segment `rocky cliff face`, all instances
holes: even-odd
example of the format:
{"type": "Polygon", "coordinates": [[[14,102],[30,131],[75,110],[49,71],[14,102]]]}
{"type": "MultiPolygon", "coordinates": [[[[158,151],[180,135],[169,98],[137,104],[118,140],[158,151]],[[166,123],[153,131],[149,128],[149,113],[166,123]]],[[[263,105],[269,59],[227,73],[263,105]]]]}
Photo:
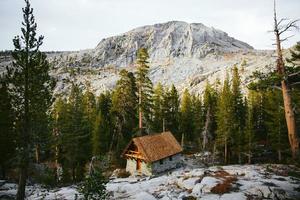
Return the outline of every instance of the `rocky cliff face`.
{"type": "Polygon", "coordinates": [[[171,58],[190,58],[201,59],[212,53],[217,53],[215,54],[233,52],[244,50],[251,50],[254,48],[245,43],[228,36],[228,34],[222,31],[208,27],[200,23],[194,23],[190,24],[185,22],[175,21],[137,28],[121,35],[116,36],[105,39],[102,40],[92,52],[93,62],[93,66],[103,66],[112,65],[124,67],[129,66],[135,61],[138,48],[143,47],[147,48],[149,53],[151,62],[159,62],[171,58]]]}

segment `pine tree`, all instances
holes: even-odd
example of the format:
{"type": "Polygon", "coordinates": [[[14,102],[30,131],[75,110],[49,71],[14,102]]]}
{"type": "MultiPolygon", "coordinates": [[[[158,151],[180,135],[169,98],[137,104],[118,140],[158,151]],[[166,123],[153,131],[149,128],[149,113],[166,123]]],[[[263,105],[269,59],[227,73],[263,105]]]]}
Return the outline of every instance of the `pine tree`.
{"type": "Polygon", "coordinates": [[[200,147],[201,145],[202,131],[204,126],[204,122],[203,109],[201,98],[199,96],[193,95],[192,98],[192,109],[194,126],[194,130],[193,135],[197,142],[197,147],[200,147]]]}
{"type": "MultiPolygon", "coordinates": [[[[83,124],[84,132],[88,133],[87,134],[87,137],[91,140],[93,133],[94,125],[96,118],[97,113],[96,112],[96,100],[94,95],[91,91],[90,87],[90,83],[87,83],[87,87],[85,93],[84,93],[82,98],[83,114],[83,124]]],[[[92,146],[88,149],[87,150],[88,152],[92,152],[92,146]]],[[[92,141],[90,141],[91,143],[92,145],[92,141]]]]}
{"type": "Polygon", "coordinates": [[[165,119],[163,107],[164,94],[164,90],[163,86],[159,83],[158,84],[154,90],[153,99],[153,116],[152,127],[152,131],[156,132],[160,132],[164,131],[164,117],[165,119]]]}
{"type": "Polygon", "coordinates": [[[10,163],[15,152],[14,145],[15,147],[14,137],[15,137],[13,129],[13,119],[14,119],[12,106],[11,105],[11,98],[8,92],[7,81],[4,76],[0,76],[0,131],[0,150],[1,154],[0,159],[0,163],[1,173],[2,179],[6,179],[6,172],[9,168],[11,166],[10,163]]]}
{"type": "Polygon", "coordinates": [[[33,11],[28,0],[25,0],[26,5],[23,9],[23,16],[24,22],[22,23],[23,27],[21,28],[22,36],[16,36],[13,41],[15,49],[12,53],[13,60],[13,65],[7,68],[7,74],[8,80],[11,86],[10,91],[11,96],[16,115],[17,122],[14,123],[17,125],[18,141],[17,143],[19,151],[18,153],[20,162],[19,163],[20,170],[19,185],[17,195],[17,200],[23,200],[25,197],[25,190],[28,166],[30,161],[30,153],[33,147],[39,145],[39,140],[36,139],[44,136],[37,135],[36,119],[37,121],[40,116],[44,117],[46,112],[51,104],[52,92],[54,83],[49,74],[50,67],[46,59],[46,55],[38,50],[42,44],[43,37],[36,38],[36,30],[37,26],[33,15],[33,11]]]}
{"type": "Polygon", "coordinates": [[[59,182],[61,178],[60,176],[60,172],[59,172],[61,165],[62,161],[61,160],[62,156],[61,153],[63,125],[65,125],[65,117],[64,117],[67,111],[67,105],[65,101],[60,97],[58,97],[54,103],[53,108],[51,112],[51,116],[52,136],[52,140],[51,138],[52,143],[52,147],[53,161],[54,159],[56,174],[55,172],[56,177],[56,181],[59,182]]]}
{"type": "MultiPolygon", "coordinates": [[[[64,168],[71,170],[72,181],[78,181],[82,179],[84,174],[84,167],[89,158],[91,154],[90,149],[91,145],[90,144],[90,135],[86,128],[87,124],[84,118],[83,95],[81,90],[78,85],[72,84],[71,92],[68,101],[68,110],[65,129],[63,132],[62,140],[63,146],[62,146],[64,154],[65,164],[64,168]]],[[[64,172],[67,173],[67,171],[64,172]]]]}
{"type": "Polygon", "coordinates": [[[87,89],[84,94],[82,98],[84,99],[82,100],[83,106],[83,110],[85,123],[87,126],[86,128],[90,135],[91,135],[93,128],[94,123],[96,116],[96,100],[94,95],[90,90],[90,86],[88,83],[87,88],[87,89]]]}
{"type": "Polygon", "coordinates": [[[214,134],[216,130],[216,116],[217,99],[218,93],[216,89],[214,88],[207,82],[206,85],[203,96],[203,112],[204,122],[204,126],[202,130],[202,150],[206,150],[207,146],[207,145],[210,141],[214,139],[214,134]]]}
{"type": "Polygon", "coordinates": [[[112,94],[112,107],[111,109],[112,121],[114,128],[113,134],[109,149],[110,152],[115,151],[120,153],[121,150],[132,137],[137,129],[137,121],[138,123],[137,114],[138,103],[137,96],[137,88],[135,84],[136,82],[133,73],[129,72],[125,70],[120,70],[120,78],[117,83],[116,87],[112,94]]]}
{"type": "Polygon", "coordinates": [[[185,137],[187,141],[192,141],[194,137],[193,136],[194,127],[193,120],[193,112],[191,95],[187,89],[185,89],[183,95],[181,102],[180,111],[180,131],[182,136],[181,137],[181,145],[184,146],[184,143],[185,137]]]}
{"type": "Polygon", "coordinates": [[[95,120],[94,125],[92,140],[93,150],[93,155],[95,156],[99,156],[100,154],[104,154],[109,151],[108,150],[111,139],[112,133],[112,129],[111,127],[112,125],[110,113],[111,107],[111,96],[109,92],[105,92],[107,93],[101,93],[99,97],[98,96],[97,106],[97,110],[96,112],[98,113],[95,120]]]}
{"type": "Polygon", "coordinates": [[[104,120],[103,116],[101,112],[99,112],[95,119],[93,132],[92,137],[92,145],[93,149],[92,151],[94,156],[99,156],[104,151],[103,147],[105,142],[106,141],[102,140],[105,136],[105,127],[104,120]]]}
{"type": "Polygon", "coordinates": [[[251,162],[251,159],[253,155],[254,141],[255,138],[253,137],[255,136],[254,129],[254,105],[253,105],[255,100],[254,99],[254,94],[253,96],[254,91],[250,91],[248,95],[248,99],[245,100],[246,115],[245,122],[245,140],[244,151],[245,151],[248,158],[248,164],[252,163],[251,162]]]}
{"type": "Polygon", "coordinates": [[[179,133],[179,108],[180,104],[178,92],[175,86],[173,84],[170,89],[167,91],[166,92],[164,97],[163,108],[165,115],[165,121],[164,119],[165,129],[167,131],[171,131],[175,136],[177,140],[180,140],[181,136],[179,133]]]}
{"type": "Polygon", "coordinates": [[[241,163],[241,153],[244,140],[244,136],[245,118],[245,110],[243,102],[243,96],[241,92],[241,83],[240,76],[236,64],[233,68],[232,81],[232,97],[233,117],[232,125],[233,127],[233,132],[234,144],[233,149],[235,153],[236,153],[238,158],[238,162],[241,163]]]}
{"type": "Polygon", "coordinates": [[[229,159],[228,157],[230,148],[230,146],[232,143],[232,135],[233,127],[231,123],[233,120],[233,116],[232,97],[232,93],[230,89],[230,85],[228,75],[224,81],[223,87],[221,92],[220,94],[220,98],[218,102],[216,115],[217,117],[217,139],[219,147],[223,148],[224,150],[224,163],[228,163],[229,159]]]}
{"type": "Polygon", "coordinates": [[[143,134],[143,130],[144,128],[149,129],[149,125],[151,124],[152,115],[151,117],[152,107],[152,102],[153,88],[152,83],[148,75],[149,73],[149,68],[148,63],[149,56],[146,48],[140,48],[137,53],[137,65],[136,80],[136,84],[138,91],[138,106],[139,112],[138,110],[139,116],[139,135],[143,134]],[[143,127],[143,121],[145,121],[145,127],[143,127]]]}
{"type": "Polygon", "coordinates": [[[281,162],[282,160],[282,153],[288,146],[288,142],[287,131],[284,115],[284,109],[277,105],[282,105],[283,103],[282,96],[279,91],[268,91],[266,95],[267,97],[267,103],[265,108],[266,110],[267,117],[265,121],[264,121],[266,125],[268,132],[272,149],[276,151],[278,156],[278,161],[281,162]]]}

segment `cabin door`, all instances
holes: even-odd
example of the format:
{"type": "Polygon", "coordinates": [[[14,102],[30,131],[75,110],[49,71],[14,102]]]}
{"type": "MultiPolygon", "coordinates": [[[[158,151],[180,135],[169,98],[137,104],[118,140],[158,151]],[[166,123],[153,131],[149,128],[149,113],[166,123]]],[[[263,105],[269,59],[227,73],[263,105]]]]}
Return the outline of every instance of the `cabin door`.
{"type": "Polygon", "coordinates": [[[136,170],[140,170],[141,168],[141,160],[139,159],[137,159],[137,160],[136,164],[137,162],[136,169],[136,170]]]}

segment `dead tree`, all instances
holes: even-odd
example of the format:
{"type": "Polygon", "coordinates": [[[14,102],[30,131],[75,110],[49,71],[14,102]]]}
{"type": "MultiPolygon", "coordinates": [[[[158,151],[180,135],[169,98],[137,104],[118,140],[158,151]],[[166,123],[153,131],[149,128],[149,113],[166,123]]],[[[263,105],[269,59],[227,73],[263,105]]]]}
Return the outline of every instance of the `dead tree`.
{"type": "Polygon", "coordinates": [[[277,21],[276,4],[276,0],[274,0],[274,29],[273,31],[275,35],[276,43],[275,42],[276,48],[277,58],[276,62],[277,72],[279,76],[283,77],[281,81],[281,88],[283,97],[284,105],[285,115],[288,131],[288,136],[292,154],[293,159],[295,159],[299,153],[299,140],[297,134],[296,122],[295,115],[293,109],[291,94],[291,88],[288,82],[288,77],[285,71],[285,66],[283,58],[281,43],[290,37],[286,37],[283,39],[281,39],[282,34],[286,33],[292,29],[298,28],[296,24],[299,20],[294,20],[284,24],[282,23],[288,20],[284,18],[277,21]]]}
{"type": "Polygon", "coordinates": [[[211,111],[210,107],[209,107],[206,114],[206,119],[204,129],[202,133],[203,138],[202,147],[203,151],[207,150],[206,149],[206,146],[208,142],[209,135],[209,131],[211,120],[211,113],[210,109],[211,111]]]}

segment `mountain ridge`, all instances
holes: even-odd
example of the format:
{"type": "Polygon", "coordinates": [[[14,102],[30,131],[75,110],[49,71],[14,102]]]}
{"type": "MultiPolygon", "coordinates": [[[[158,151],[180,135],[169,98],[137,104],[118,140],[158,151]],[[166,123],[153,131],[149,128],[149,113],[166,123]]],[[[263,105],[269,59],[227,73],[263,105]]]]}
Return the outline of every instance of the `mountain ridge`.
{"type": "Polygon", "coordinates": [[[147,48],[150,56],[150,61],[157,61],[165,59],[167,57],[188,57],[203,58],[207,55],[214,52],[233,52],[241,50],[253,50],[254,48],[248,44],[231,37],[226,33],[218,29],[212,27],[208,27],[201,23],[188,23],[180,21],[169,21],[169,22],[143,26],[131,30],[119,35],[106,38],[101,40],[92,52],[93,56],[93,66],[101,66],[114,65],[123,67],[132,64],[136,58],[136,52],[139,48],[143,47],[147,48]]]}

